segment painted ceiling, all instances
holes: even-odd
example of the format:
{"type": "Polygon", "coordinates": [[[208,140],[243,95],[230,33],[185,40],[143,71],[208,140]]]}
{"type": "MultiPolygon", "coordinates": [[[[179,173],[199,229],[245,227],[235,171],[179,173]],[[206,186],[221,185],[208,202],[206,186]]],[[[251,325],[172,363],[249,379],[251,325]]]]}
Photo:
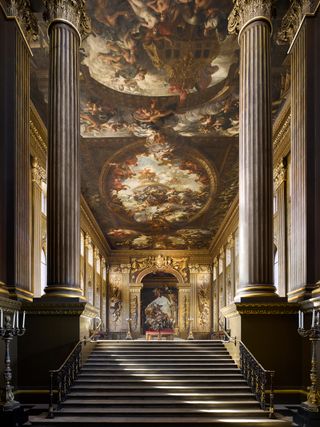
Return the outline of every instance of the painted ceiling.
{"type": "MultiPolygon", "coordinates": [[[[232,7],[232,0],[88,0],[87,9],[91,19],[92,32],[83,42],[81,49],[81,156],[82,191],[112,249],[201,249],[208,248],[237,192],[238,175],[239,85],[238,44],[236,38],[227,34],[227,17],[232,7]]],[[[45,26],[43,22],[43,37],[34,48],[34,82],[32,90],[34,100],[42,115],[46,116],[48,51],[45,26]]],[[[281,103],[285,70],[282,66],[284,50],[274,45],[273,84],[274,110],[281,103]]]]}

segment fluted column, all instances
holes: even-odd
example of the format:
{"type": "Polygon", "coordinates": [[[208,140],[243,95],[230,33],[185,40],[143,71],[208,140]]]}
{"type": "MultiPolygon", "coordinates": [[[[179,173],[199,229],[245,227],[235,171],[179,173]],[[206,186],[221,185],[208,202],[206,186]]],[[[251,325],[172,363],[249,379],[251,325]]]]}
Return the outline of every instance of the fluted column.
{"type": "Polygon", "coordinates": [[[271,114],[270,69],[271,0],[234,0],[234,8],[229,18],[229,32],[239,33],[240,55],[240,99],[239,174],[239,277],[240,285],[237,297],[238,301],[243,297],[262,297],[275,296],[275,290],[273,284],[273,211],[272,207],[273,197],[271,114]]]}
{"type": "Polygon", "coordinates": [[[80,32],[84,19],[84,1],[51,0],[45,2],[50,23],[48,32],[50,40],[49,99],[48,148],[48,282],[45,290],[46,296],[69,297],[81,297],[80,274],[80,195],[79,144],[80,140],[79,81],[79,48],[81,39],[80,32]]]}
{"type": "Polygon", "coordinates": [[[277,198],[278,215],[277,228],[276,232],[277,237],[278,263],[278,282],[279,290],[278,288],[279,295],[284,297],[286,295],[287,281],[287,222],[286,181],[286,177],[287,173],[286,164],[283,159],[276,167],[274,174],[274,185],[277,198]]]}

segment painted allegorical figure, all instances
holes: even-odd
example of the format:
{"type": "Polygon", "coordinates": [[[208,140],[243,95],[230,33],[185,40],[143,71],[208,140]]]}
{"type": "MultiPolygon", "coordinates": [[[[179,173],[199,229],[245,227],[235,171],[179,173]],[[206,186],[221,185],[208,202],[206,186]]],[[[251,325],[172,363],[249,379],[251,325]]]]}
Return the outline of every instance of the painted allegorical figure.
{"type": "Polygon", "coordinates": [[[165,293],[159,288],[157,288],[153,291],[156,298],[147,306],[145,310],[146,318],[146,324],[150,329],[155,330],[172,329],[175,327],[176,319],[176,313],[177,305],[175,295],[169,292],[165,293]]]}

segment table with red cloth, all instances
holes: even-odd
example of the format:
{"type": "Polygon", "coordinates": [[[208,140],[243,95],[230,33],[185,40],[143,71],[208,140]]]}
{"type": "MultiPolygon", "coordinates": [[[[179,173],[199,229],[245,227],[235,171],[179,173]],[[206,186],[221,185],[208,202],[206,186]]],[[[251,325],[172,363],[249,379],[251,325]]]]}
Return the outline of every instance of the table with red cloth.
{"type": "Polygon", "coordinates": [[[172,329],[163,329],[161,330],[156,330],[158,331],[152,330],[147,330],[146,333],[146,339],[147,341],[152,340],[152,339],[155,335],[160,341],[162,338],[162,337],[166,337],[166,339],[174,340],[174,330],[172,329]]]}

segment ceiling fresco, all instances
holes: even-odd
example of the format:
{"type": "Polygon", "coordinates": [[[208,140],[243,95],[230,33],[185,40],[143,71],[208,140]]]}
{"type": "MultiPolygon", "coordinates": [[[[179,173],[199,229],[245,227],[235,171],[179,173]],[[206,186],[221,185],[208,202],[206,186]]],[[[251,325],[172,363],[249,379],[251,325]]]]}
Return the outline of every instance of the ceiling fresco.
{"type": "MultiPolygon", "coordinates": [[[[80,85],[81,95],[81,158],[82,191],[112,249],[203,249],[208,248],[238,190],[239,78],[239,49],[237,38],[227,33],[227,19],[232,7],[232,0],[87,0],[87,8],[91,21],[92,31],[82,44],[80,85]]],[[[42,36],[34,47],[32,97],[42,116],[46,121],[48,48],[45,23],[41,23],[42,36]]],[[[284,66],[285,48],[273,45],[273,97],[275,114],[283,99],[284,66]]]]}

